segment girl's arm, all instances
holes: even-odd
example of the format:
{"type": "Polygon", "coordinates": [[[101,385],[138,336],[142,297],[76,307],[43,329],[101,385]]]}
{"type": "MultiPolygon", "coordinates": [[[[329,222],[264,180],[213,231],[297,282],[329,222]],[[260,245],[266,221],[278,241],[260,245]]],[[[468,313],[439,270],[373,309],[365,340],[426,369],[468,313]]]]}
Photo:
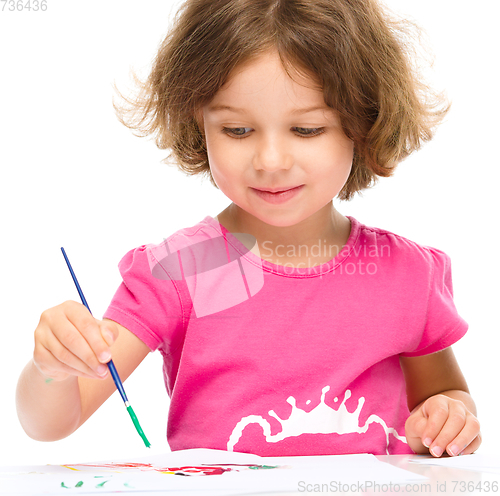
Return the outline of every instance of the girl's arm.
{"type": "Polygon", "coordinates": [[[108,362],[110,354],[123,382],[130,375],[150,351],[148,347],[127,329],[111,320],[98,320],[91,316],[85,307],[75,302],[67,302],[44,312],[35,333],[35,350],[33,359],[28,363],[19,378],[16,395],[16,401],[19,419],[26,433],[34,439],[42,441],[54,441],[68,436],[83,424],[116,389],[111,376],[108,371],[102,379],[98,374],[99,366],[108,362]]]}
{"type": "Polygon", "coordinates": [[[417,453],[425,453],[429,452],[438,457],[446,451],[451,456],[472,453],[479,447],[481,440],[479,423],[476,417],[476,407],[468,389],[467,384],[451,348],[428,355],[416,357],[400,357],[401,366],[405,376],[408,404],[411,414],[405,425],[406,435],[409,446],[417,453]]]}

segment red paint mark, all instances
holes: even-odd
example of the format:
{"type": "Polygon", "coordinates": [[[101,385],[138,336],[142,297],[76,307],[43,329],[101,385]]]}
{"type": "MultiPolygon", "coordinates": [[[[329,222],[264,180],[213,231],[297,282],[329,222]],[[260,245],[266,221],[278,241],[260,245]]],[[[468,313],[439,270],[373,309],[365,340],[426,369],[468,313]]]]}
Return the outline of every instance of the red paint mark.
{"type": "Polygon", "coordinates": [[[181,467],[168,468],[164,470],[167,471],[173,472],[177,475],[219,475],[225,472],[231,471],[231,468],[224,468],[220,466],[200,466],[202,467],[194,466],[185,466],[181,467]]]}
{"type": "Polygon", "coordinates": [[[145,463],[134,463],[116,463],[94,464],[79,464],[75,466],[115,469],[138,469],[142,471],[156,471],[162,473],[191,476],[189,475],[220,475],[225,472],[234,471],[239,471],[247,469],[276,468],[267,466],[251,464],[225,464],[211,465],[193,466],[171,467],[160,467],[145,463]]]}

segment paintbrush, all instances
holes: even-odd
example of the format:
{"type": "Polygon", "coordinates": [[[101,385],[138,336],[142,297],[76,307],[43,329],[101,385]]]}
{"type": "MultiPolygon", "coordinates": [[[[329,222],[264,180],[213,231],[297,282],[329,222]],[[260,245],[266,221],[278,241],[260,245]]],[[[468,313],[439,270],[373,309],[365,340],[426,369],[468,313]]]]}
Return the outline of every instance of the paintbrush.
{"type": "MultiPolygon", "coordinates": [[[[107,363],[111,375],[118,391],[122,398],[126,408],[138,433],[148,448],[151,446],[142,429],[132,407],[129,402],[118,373],[112,360],[107,363]]],[[[92,315],[92,313],[88,305],[71,265],[69,260],[63,247],[60,247],[76,287],[83,305],[85,306],[92,315]]]]}

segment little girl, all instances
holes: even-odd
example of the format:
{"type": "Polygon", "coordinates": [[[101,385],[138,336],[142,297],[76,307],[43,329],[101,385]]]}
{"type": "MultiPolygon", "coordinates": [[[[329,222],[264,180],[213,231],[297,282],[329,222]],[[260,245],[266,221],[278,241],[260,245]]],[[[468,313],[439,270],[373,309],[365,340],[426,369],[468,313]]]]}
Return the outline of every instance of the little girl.
{"type": "Polygon", "coordinates": [[[180,230],[158,245],[145,245],[127,252],[119,265],[123,280],[102,320],[94,319],[80,303],[67,302],[43,312],[35,334],[35,354],[19,379],[17,402],[21,423],[31,438],[56,441],[76,431],[116,389],[105,365],[111,357],[124,381],[152,349],[163,355],[165,384],[171,399],[167,436],[172,450],[202,447],[255,453],[266,456],[359,453],[389,454],[420,453],[459,455],[475,452],[481,441],[474,403],[450,346],[463,336],[468,328],[453,304],[450,259],[445,253],[343,215],[334,208],[332,199],[348,200],[382,176],[390,176],[398,163],[432,137],[433,129],[448,109],[418,81],[397,27],[374,0],[186,0],[160,49],[151,72],[138,97],[120,114],[123,122],[145,134],[155,134],[159,148],[170,148],[181,169],[190,174],[205,174],[232,202],[215,218],[207,216],[195,226],[180,230]]]}

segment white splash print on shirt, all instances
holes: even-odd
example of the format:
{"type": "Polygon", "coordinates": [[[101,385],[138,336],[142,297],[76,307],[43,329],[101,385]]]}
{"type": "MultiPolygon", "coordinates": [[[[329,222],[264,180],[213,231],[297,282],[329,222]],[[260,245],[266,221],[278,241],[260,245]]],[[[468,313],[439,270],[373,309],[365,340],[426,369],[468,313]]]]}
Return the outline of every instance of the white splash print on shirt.
{"type": "MultiPolygon", "coordinates": [[[[281,432],[272,435],[269,421],[258,415],[250,415],[241,419],[235,426],[227,444],[227,450],[232,452],[241,437],[246,426],[255,423],[261,426],[267,442],[275,443],[289,437],[299,436],[303,434],[332,434],[365,433],[373,422],[382,426],[386,435],[386,451],[388,455],[389,433],[402,442],[407,443],[406,438],[399,435],[395,429],[387,426],[383,419],[376,415],[370,415],[363,426],[359,426],[359,416],[365,401],[364,397],[359,398],[355,412],[349,413],[345,405],[346,401],[351,397],[351,390],[345,390],[344,397],[337,411],[325,404],[325,395],[330,390],[330,386],[325,386],[322,390],[320,403],[309,412],[296,407],[296,399],[291,395],[286,401],[293,407],[289,419],[280,419],[272,409],[267,413],[278,421],[282,428],[281,432]]],[[[333,401],[338,402],[337,396],[333,401]]],[[[309,399],[306,404],[310,403],[309,399]]]]}

